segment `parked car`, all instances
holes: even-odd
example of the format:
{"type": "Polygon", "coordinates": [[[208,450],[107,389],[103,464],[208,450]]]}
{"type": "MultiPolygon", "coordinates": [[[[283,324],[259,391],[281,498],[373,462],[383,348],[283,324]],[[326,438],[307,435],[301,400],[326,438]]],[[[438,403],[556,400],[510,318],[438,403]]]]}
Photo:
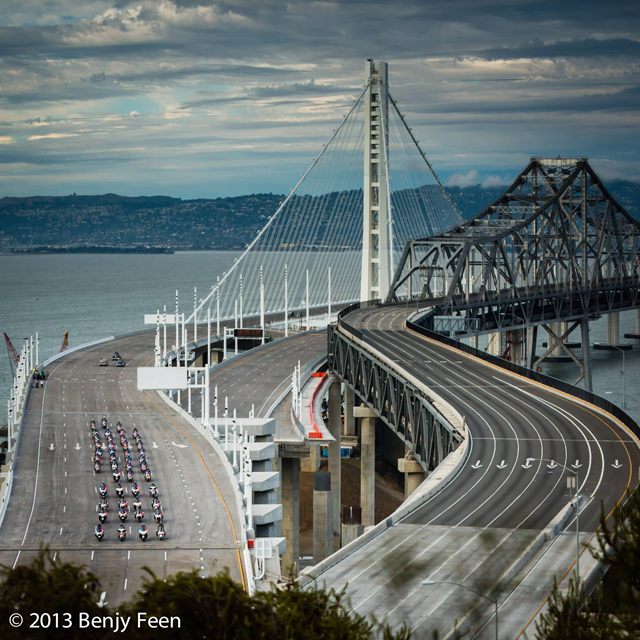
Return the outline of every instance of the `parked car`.
{"type": "Polygon", "coordinates": [[[100,358],[99,361],[99,366],[108,366],[109,363],[108,362],[105,358],[100,358]]]}

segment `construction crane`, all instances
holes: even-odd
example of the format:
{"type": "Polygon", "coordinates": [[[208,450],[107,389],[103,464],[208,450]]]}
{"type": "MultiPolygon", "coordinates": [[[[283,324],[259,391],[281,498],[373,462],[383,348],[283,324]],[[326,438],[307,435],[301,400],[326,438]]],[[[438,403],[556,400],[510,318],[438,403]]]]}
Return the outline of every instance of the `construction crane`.
{"type": "Polygon", "coordinates": [[[12,375],[15,376],[17,367],[19,363],[20,358],[18,353],[11,342],[10,339],[5,332],[4,335],[7,351],[12,370],[12,375]]]}

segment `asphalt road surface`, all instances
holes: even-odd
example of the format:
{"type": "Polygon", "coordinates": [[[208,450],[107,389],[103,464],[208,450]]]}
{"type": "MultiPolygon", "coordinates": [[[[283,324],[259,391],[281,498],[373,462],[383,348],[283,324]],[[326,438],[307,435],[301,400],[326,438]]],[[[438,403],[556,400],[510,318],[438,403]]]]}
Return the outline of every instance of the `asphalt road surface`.
{"type": "MultiPolygon", "coordinates": [[[[615,421],[576,400],[509,375],[492,366],[404,329],[405,307],[363,308],[348,315],[345,322],[363,332],[363,340],[416,376],[465,415],[471,437],[469,460],[447,487],[395,527],[322,575],[323,582],[340,589],[348,583],[347,594],[356,612],[385,617],[394,628],[406,621],[416,638],[429,637],[435,627],[446,635],[479,601],[470,593],[452,585],[421,586],[421,580],[456,581],[487,594],[501,575],[542,528],[568,503],[573,491],[567,488],[567,468],[578,469],[582,502],[580,521],[583,544],[597,531],[601,504],[608,514],[633,483],[640,465],[638,442],[615,421]]],[[[500,600],[514,616],[500,637],[517,638],[523,626],[548,595],[554,572],[560,579],[575,559],[575,538],[572,545],[556,545],[554,551],[546,551],[546,560],[524,572],[508,594],[502,594],[500,600]],[[518,592],[526,588],[526,607],[517,607],[518,592]]],[[[588,564],[589,551],[582,551],[581,574],[588,564]]],[[[490,622],[480,633],[489,638],[494,631],[490,622]]],[[[567,533],[576,525],[574,519],[567,524],[567,533]]]]}
{"type": "MultiPolygon", "coordinates": [[[[50,365],[44,388],[33,388],[27,405],[15,469],[15,479],[8,510],[0,532],[0,563],[11,566],[29,562],[44,543],[64,559],[83,564],[98,575],[110,606],[130,598],[142,585],[142,566],[149,566],[160,579],[182,570],[196,570],[206,576],[228,568],[235,581],[243,582],[239,539],[240,527],[230,484],[212,447],[185,421],[172,412],[154,392],[139,392],[136,388],[136,367],[148,364],[153,350],[154,333],[141,333],[71,353],[50,365]],[[129,513],[126,542],[119,542],[116,533],[118,525],[115,484],[107,465],[96,475],[92,465],[93,443],[88,423],[93,418],[99,423],[105,415],[115,435],[115,422],[121,421],[131,446],[133,427],[138,429],[144,442],[148,460],[162,503],[168,536],[164,541],[156,539],[149,493],[133,452],[134,477],[140,486],[146,523],[152,534],[145,543],[137,538],[138,525],[129,513]],[[96,489],[103,480],[108,484],[109,514],[102,543],[94,537],[99,497],[96,489]],[[116,348],[127,362],[127,368],[116,368],[110,358],[116,348]],[[99,357],[109,358],[109,367],[98,367],[99,357]]],[[[130,509],[132,501],[128,482],[124,482],[130,509]]]]}

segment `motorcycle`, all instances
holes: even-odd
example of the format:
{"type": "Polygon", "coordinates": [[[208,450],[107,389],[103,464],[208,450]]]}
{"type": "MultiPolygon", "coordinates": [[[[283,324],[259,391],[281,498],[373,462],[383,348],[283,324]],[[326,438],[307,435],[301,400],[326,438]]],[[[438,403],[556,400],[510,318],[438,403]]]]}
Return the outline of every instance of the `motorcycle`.
{"type": "Polygon", "coordinates": [[[158,524],[162,523],[163,519],[163,515],[162,511],[158,510],[157,509],[154,513],[154,519],[158,524]]]}
{"type": "Polygon", "coordinates": [[[122,483],[118,483],[118,485],[116,488],[116,493],[119,498],[122,498],[125,492],[125,488],[120,484],[122,483]]]}
{"type": "Polygon", "coordinates": [[[124,541],[126,538],[126,530],[125,528],[121,526],[118,530],[118,537],[120,541],[124,541]]]}
{"type": "Polygon", "coordinates": [[[113,477],[116,482],[120,481],[122,474],[120,471],[113,471],[113,477]]]}
{"type": "Polygon", "coordinates": [[[142,541],[146,541],[146,540],[148,536],[148,529],[143,525],[139,530],[139,536],[142,541]]]}
{"type": "Polygon", "coordinates": [[[98,517],[101,523],[104,523],[107,519],[107,512],[105,511],[101,511],[98,513],[98,517]]]}
{"type": "Polygon", "coordinates": [[[127,510],[128,508],[128,504],[126,500],[127,499],[121,498],[118,505],[120,510],[127,510]]]}
{"type": "Polygon", "coordinates": [[[101,421],[101,426],[104,428],[106,428],[108,423],[107,424],[107,420],[104,416],[101,421]]]}
{"type": "Polygon", "coordinates": [[[154,483],[152,483],[149,487],[149,491],[150,495],[152,498],[156,498],[158,495],[157,485],[154,483]]]}
{"type": "Polygon", "coordinates": [[[111,464],[111,468],[114,472],[118,470],[118,464],[117,460],[113,459],[112,458],[111,464]]]}
{"type": "Polygon", "coordinates": [[[160,500],[156,497],[155,496],[152,502],[152,508],[155,510],[161,509],[161,505],[162,507],[160,500]]]}
{"type": "Polygon", "coordinates": [[[136,510],[134,516],[137,522],[142,522],[144,518],[144,512],[141,510],[136,510]]]}
{"type": "Polygon", "coordinates": [[[160,540],[164,540],[165,539],[167,535],[166,530],[162,524],[160,524],[156,531],[156,535],[160,540]]]}
{"type": "Polygon", "coordinates": [[[98,506],[98,510],[101,511],[107,512],[108,510],[108,502],[107,500],[103,498],[100,502],[98,506]]]}
{"type": "Polygon", "coordinates": [[[134,483],[131,488],[131,493],[136,497],[138,496],[140,492],[140,488],[138,484],[136,483],[134,483]]]}
{"type": "Polygon", "coordinates": [[[104,536],[104,531],[103,526],[99,525],[95,527],[94,532],[94,533],[96,537],[100,542],[103,538],[104,536]]]}
{"type": "Polygon", "coordinates": [[[131,469],[127,469],[126,472],[126,478],[128,482],[132,482],[133,480],[133,473],[131,469]]]}
{"type": "Polygon", "coordinates": [[[99,488],[99,492],[101,496],[103,498],[107,496],[108,491],[107,487],[105,483],[102,483],[99,488]]]}
{"type": "Polygon", "coordinates": [[[152,479],[150,470],[147,468],[148,469],[144,472],[144,476],[145,480],[149,482],[152,479]]]}
{"type": "Polygon", "coordinates": [[[128,512],[125,510],[120,509],[118,513],[119,517],[122,522],[126,521],[126,520],[128,516],[128,512]]]}
{"type": "Polygon", "coordinates": [[[98,473],[101,471],[101,466],[100,461],[96,461],[94,464],[94,470],[97,474],[98,473]]]}

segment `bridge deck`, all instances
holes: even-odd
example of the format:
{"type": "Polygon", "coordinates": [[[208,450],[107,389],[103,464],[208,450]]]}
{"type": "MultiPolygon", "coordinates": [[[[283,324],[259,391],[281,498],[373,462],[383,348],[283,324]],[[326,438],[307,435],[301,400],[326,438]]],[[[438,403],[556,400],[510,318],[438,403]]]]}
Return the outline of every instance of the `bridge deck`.
{"type": "MultiPolygon", "coordinates": [[[[0,531],[0,563],[9,564],[29,562],[40,543],[47,543],[65,559],[85,564],[100,577],[109,603],[115,605],[141,587],[141,566],[148,565],[159,577],[195,568],[209,575],[228,567],[234,580],[242,581],[236,541],[227,510],[232,514],[238,537],[240,528],[229,480],[218,470],[219,462],[212,448],[189,424],[174,414],[151,392],[145,394],[136,390],[135,368],[149,362],[153,349],[154,333],[145,333],[74,352],[52,364],[44,389],[31,389],[17,460],[15,482],[7,513],[0,531]],[[152,535],[145,544],[137,538],[137,524],[130,515],[126,524],[132,526],[132,533],[123,544],[115,537],[118,523],[114,481],[104,465],[101,474],[94,474],[91,460],[93,446],[88,425],[90,419],[100,420],[104,414],[113,428],[120,419],[131,445],[133,426],[140,430],[163,507],[169,537],[161,543],[152,535]],[[96,488],[103,480],[108,484],[109,508],[105,539],[100,544],[93,535],[98,499],[96,488]],[[110,356],[116,348],[127,361],[127,368],[98,367],[98,358],[110,356]]],[[[134,476],[144,493],[143,504],[147,526],[155,532],[147,486],[134,459],[134,476]]]]}
{"type": "MultiPolygon", "coordinates": [[[[359,612],[375,612],[379,618],[387,615],[395,628],[405,619],[416,628],[414,637],[428,637],[435,626],[446,632],[475,606],[475,601],[442,585],[429,595],[418,585],[420,580],[460,580],[482,592],[488,592],[508,565],[515,560],[531,539],[568,503],[570,495],[563,468],[536,461],[527,465],[527,458],[548,458],[567,466],[579,465],[583,510],[579,518],[584,543],[597,530],[601,503],[608,513],[631,485],[640,461],[640,450],[634,438],[615,421],[576,400],[512,376],[488,364],[403,329],[405,307],[361,308],[344,318],[345,329],[358,328],[367,344],[395,361],[455,406],[466,418],[471,436],[469,460],[450,484],[404,520],[321,575],[320,580],[339,589],[347,585],[347,594],[359,612]]],[[[511,614],[510,630],[523,623],[523,611],[532,614],[548,595],[554,572],[560,578],[571,565],[576,550],[561,537],[554,548],[536,568],[537,573],[514,588],[504,606],[511,614]],[[524,592],[527,606],[521,607],[524,592]]],[[[582,552],[582,573],[588,568],[589,552],[582,552]]],[[[576,526],[574,519],[567,524],[567,531],[576,526]]]]}

